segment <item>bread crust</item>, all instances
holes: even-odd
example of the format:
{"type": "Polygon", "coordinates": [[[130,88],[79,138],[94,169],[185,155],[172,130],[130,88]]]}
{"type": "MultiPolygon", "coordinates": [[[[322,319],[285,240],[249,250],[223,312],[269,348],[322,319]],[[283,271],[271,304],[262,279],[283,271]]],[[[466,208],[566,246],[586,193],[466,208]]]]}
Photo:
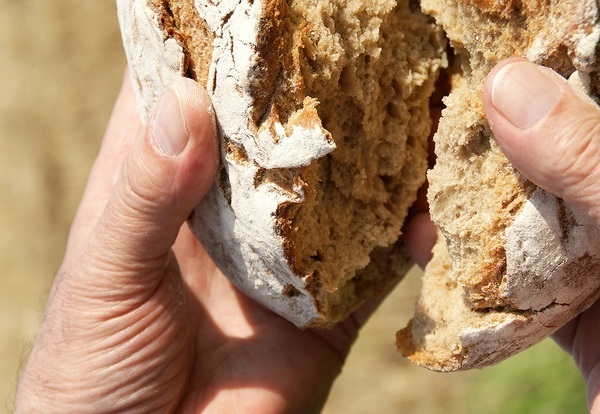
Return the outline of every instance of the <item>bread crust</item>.
{"type": "Polygon", "coordinates": [[[462,370],[494,364],[529,347],[550,335],[598,299],[600,295],[599,285],[592,275],[600,272],[600,233],[592,221],[577,212],[561,200],[529,183],[515,170],[501,153],[483,113],[481,97],[484,78],[500,60],[516,55],[549,67],[587,87],[587,92],[597,99],[600,91],[592,83],[600,68],[597,51],[600,37],[598,6],[596,0],[509,1],[423,0],[422,5],[443,27],[463,64],[464,84],[451,93],[435,139],[438,158],[435,169],[430,173],[430,201],[433,219],[441,230],[433,261],[425,271],[424,285],[412,322],[397,334],[397,344],[402,353],[417,363],[433,370],[446,371],[462,370]],[[455,191],[457,185],[473,206],[462,207],[455,191]],[[442,296],[445,304],[437,303],[442,296]]]}

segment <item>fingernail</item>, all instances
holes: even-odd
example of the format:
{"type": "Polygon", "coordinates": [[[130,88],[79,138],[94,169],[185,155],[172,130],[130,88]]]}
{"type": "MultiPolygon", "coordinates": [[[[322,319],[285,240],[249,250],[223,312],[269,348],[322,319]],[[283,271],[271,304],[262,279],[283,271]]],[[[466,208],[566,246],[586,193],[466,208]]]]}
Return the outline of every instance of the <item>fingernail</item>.
{"type": "Polygon", "coordinates": [[[514,62],[503,67],[494,77],[492,88],[492,102],[494,106],[507,120],[520,129],[527,129],[532,127],[548,114],[555,106],[560,98],[561,92],[559,86],[534,64],[527,62],[514,62]]]}
{"type": "Polygon", "coordinates": [[[169,156],[175,156],[182,152],[188,141],[188,134],[178,94],[172,87],[168,87],[163,93],[159,101],[152,127],[152,137],[155,143],[161,152],[169,156]]]}

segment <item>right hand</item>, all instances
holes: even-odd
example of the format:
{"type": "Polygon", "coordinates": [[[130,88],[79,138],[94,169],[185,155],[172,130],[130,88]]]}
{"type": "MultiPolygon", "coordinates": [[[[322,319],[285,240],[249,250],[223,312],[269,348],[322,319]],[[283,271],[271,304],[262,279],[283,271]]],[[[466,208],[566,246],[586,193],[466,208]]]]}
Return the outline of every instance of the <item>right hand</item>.
{"type": "MultiPolygon", "coordinates": [[[[563,77],[548,69],[540,67],[520,59],[509,59],[501,62],[487,77],[484,94],[484,108],[495,136],[506,157],[520,172],[537,185],[563,199],[594,220],[600,229],[600,108],[590,99],[574,91],[563,77]]],[[[554,335],[554,339],[573,356],[587,384],[589,406],[592,413],[600,414],[600,320],[600,301],[573,320],[554,335]]]]}

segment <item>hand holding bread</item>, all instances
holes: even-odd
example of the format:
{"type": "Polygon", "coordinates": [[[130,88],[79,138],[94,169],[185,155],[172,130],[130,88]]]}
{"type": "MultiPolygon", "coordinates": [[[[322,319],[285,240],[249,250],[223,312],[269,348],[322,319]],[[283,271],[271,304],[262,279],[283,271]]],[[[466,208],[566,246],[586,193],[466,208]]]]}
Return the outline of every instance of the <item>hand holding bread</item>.
{"type": "Polygon", "coordinates": [[[596,0],[508,1],[427,0],[370,2],[262,1],[207,2],[120,0],[118,4],[125,46],[144,118],[162,89],[177,76],[191,77],[206,87],[214,105],[221,138],[221,167],[214,186],[190,219],[194,231],[218,265],[240,290],[300,327],[336,325],[369,297],[388,290],[401,278],[408,265],[402,226],[425,176],[429,122],[428,102],[441,69],[450,91],[435,139],[437,163],[428,173],[430,213],[439,231],[433,259],[425,271],[423,290],[413,321],[396,335],[400,351],[417,363],[438,370],[468,369],[497,362],[545,338],[593,302],[600,294],[599,284],[580,275],[600,268],[600,234],[593,221],[564,201],[538,187],[515,169],[503,154],[484,112],[482,98],[485,77],[500,60],[516,55],[556,70],[596,98],[600,93],[597,49],[600,33],[596,0]],[[447,50],[442,30],[450,43],[447,50]]]}
{"type": "Polygon", "coordinates": [[[361,326],[377,304],[368,304],[330,330],[302,330],[240,293],[218,269],[184,222],[211,186],[218,165],[216,131],[210,102],[204,90],[190,79],[179,79],[165,90],[145,126],[141,123],[129,74],[127,74],[70,233],[66,251],[47,302],[42,326],[20,376],[14,413],[199,412],[257,412],[319,412],[361,326]]]}
{"type": "Polygon", "coordinates": [[[246,409],[311,412],[320,408],[362,323],[378,300],[354,312],[366,299],[397,282],[407,265],[405,248],[425,258],[430,244],[402,223],[424,177],[429,121],[427,103],[439,70],[443,69],[452,89],[436,138],[438,164],[429,172],[432,213],[439,230],[433,260],[429,263],[413,323],[397,335],[400,351],[421,365],[442,371],[477,367],[500,361],[554,332],[559,343],[574,355],[588,383],[591,407],[597,410],[600,313],[598,304],[599,110],[595,102],[600,84],[596,52],[599,36],[597,2],[461,1],[382,2],[353,9],[352,2],[201,2],[135,0],[120,3],[124,33],[145,126],[140,123],[130,83],[126,82],[72,230],[64,261],[49,299],[42,329],[22,377],[15,411],[196,410],[232,411],[242,402],[246,409]],[[219,265],[239,288],[299,326],[334,326],[330,329],[299,329],[241,293],[226,280],[196,238],[202,238],[219,265]],[[215,131],[219,127],[222,163],[217,178],[215,131]],[[446,53],[440,27],[446,32],[455,55],[446,53]],[[574,89],[552,70],[525,61],[523,57],[567,75],[574,89]],[[210,98],[195,81],[178,78],[191,77],[209,88],[210,98]],[[196,235],[181,226],[188,216],[196,235]],[[211,184],[216,194],[203,199],[211,184]],[[437,23],[421,14],[419,4],[437,23]],[[208,100],[215,102],[216,121],[208,100]]]}

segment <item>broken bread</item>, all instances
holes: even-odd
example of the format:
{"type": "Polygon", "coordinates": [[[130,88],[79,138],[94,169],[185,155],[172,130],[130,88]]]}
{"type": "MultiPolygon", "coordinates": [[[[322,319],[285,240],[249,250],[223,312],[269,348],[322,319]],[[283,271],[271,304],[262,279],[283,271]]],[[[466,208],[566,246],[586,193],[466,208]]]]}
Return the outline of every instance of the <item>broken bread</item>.
{"type": "Polygon", "coordinates": [[[595,98],[600,97],[599,58],[598,54],[600,30],[597,0],[477,0],[421,0],[422,9],[442,26],[455,52],[461,78],[445,101],[446,105],[435,138],[437,162],[428,177],[430,185],[428,197],[432,218],[439,230],[438,242],[434,250],[434,258],[425,271],[422,290],[412,322],[397,334],[397,345],[403,354],[418,364],[437,371],[450,371],[480,367],[498,362],[534,344],[551,334],[597,300],[600,295],[600,283],[596,280],[600,270],[600,234],[592,222],[559,199],[528,182],[506,160],[494,139],[482,108],[482,91],[485,77],[500,60],[517,55],[552,69],[586,87],[588,94],[595,98]]]}
{"type": "Polygon", "coordinates": [[[117,0],[124,45],[144,120],[148,118],[161,91],[180,75],[195,79],[207,89],[213,104],[221,136],[221,167],[212,189],[190,219],[192,229],[223,273],[242,291],[300,327],[332,325],[346,318],[356,307],[375,294],[388,290],[404,273],[409,263],[402,249],[401,230],[408,211],[424,181],[427,164],[427,140],[431,127],[428,104],[441,63],[444,46],[440,29],[420,11],[417,1],[307,0],[117,0]]]}
{"type": "Polygon", "coordinates": [[[180,75],[201,82],[211,96],[221,135],[221,167],[211,191],[190,218],[191,227],[222,271],[239,289],[300,327],[335,325],[373,294],[388,291],[410,265],[402,247],[402,226],[427,169],[427,140],[431,127],[428,105],[440,67],[445,65],[444,31],[452,46],[451,89],[435,138],[437,165],[428,173],[430,210],[439,235],[412,321],[396,335],[399,351],[415,362],[433,370],[448,371],[480,367],[500,361],[542,340],[598,299],[600,286],[595,277],[600,270],[600,235],[593,223],[559,199],[528,182],[506,160],[495,141],[481,104],[484,78],[500,60],[517,55],[553,69],[572,81],[594,98],[600,97],[598,50],[600,30],[597,0],[335,0],[326,2],[311,0],[117,0],[123,39],[143,118],[147,120],[161,91],[180,75]]]}

